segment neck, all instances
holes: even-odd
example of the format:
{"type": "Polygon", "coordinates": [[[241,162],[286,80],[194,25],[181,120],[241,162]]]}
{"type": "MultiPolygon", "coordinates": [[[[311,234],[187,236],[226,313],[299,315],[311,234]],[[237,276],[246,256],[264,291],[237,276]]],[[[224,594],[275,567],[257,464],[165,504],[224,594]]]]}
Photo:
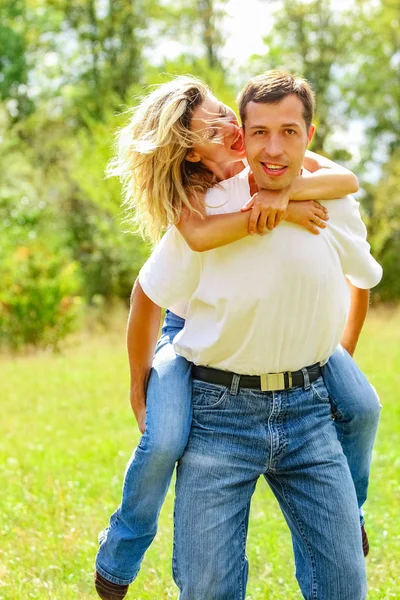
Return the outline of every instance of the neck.
{"type": "Polygon", "coordinates": [[[245,168],[242,160],[231,163],[221,164],[213,163],[210,161],[203,161],[203,163],[213,174],[216,180],[220,182],[230,178],[238,174],[245,168]]]}
{"type": "Polygon", "coordinates": [[[250,171],[248,177],[249,184],[251,197],[252,196],[259,191],[259,187],[257,185],[252,171],[250,171]]]}

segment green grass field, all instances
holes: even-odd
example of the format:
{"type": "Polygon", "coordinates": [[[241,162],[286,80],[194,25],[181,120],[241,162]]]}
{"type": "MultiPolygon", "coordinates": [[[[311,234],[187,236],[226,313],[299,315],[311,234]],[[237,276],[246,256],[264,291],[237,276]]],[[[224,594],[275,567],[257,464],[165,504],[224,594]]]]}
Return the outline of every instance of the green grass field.
{"type": "MultiPolygon", "coordinates": [[[[39,355],[10,359],[0,356],[0,386],[1,408],[0,435],[0,600],[53,599],[66,600],[95,598],[92,581],[98,531],[104,527],[119,501],[124,468],[139,435],[128,405],[128,377],[122,324],[118,332],[82,339],[59,355],[39,355]]],[[[400,313],[386,311],[370,314],[357,353],[357,360],[379,392],[383,406],[379,435],[375,448],[370,496],[366,509],[371,552],[367,560],[370,600],[400,598],[400,313]]],[[[296,585],[289,535],[276,503],[264,482],[260,481],[252,506],[248,548],[250,571],[247,598],[253,600],[298,600],[301,596],[296,585]]],[[[159,600],[178,597],[171,575],[173,491],[171,487],[162,513],[157,538],[148,552],[138,579],[131,587],[129,597],[138,600],[159,600]]]]}

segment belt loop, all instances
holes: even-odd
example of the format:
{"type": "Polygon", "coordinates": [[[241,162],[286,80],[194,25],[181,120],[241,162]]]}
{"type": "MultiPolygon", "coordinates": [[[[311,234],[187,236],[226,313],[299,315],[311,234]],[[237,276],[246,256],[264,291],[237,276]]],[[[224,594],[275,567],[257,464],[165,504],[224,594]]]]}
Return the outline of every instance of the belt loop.
{"type": "Polygon", "coordinates": [[[239,375],[235,373],[233,375],[230,391],[230,394],[233,395],[237,395],[238,393],[240,381],[240,375],[239,375]]]}
{"type": "Polygon", "coordinates": [[[305,367],[301,369],[302,375],[303,373],[304,383],[304,389],[307,390],[310,388],[310,379],[308,371],[306,367],[305,367]]]}

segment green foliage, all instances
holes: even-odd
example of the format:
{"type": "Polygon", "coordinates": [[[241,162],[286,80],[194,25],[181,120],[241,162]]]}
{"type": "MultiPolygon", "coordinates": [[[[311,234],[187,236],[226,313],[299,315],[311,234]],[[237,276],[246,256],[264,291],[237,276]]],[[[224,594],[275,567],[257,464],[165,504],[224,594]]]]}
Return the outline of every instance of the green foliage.
{"type": "MultiPolygon", "coordinates": [[[[13,99],[27,104],[26,91],[26,86],[28,74],[28,68],[26,56],[27,43],[26,36],[27,24],[23,17],[24,13],[24,4],[23,0],[6,0],[0,4],[0,101],[8,99],[13,99]]],[[[15,109],[16,115],[19,107],[17,103],[15,109]]]]}
{"type": "Polygon", "coordinates": [[[87,127],[78,135],[79,148],[71,162],[70,175],[76,189],[65,207],[66,229],[68,233],[68,244],[81,267],[84,283],[83,288],[85,297],[90,301],[96,296],[101,295],[104,299],[121,298],[126,301],[129,297],[133,282],[148,254],[148,246],[137,236],[123,232],[124,226],[121,204],[121,190],[117,177],[105,179],[105,170],[112,153],[112,134],[125,117],[121,115],[117,117],[109,116],[106,122],[86,122],[87,127]]]}
{"type": "Polygon", "coordinates": [[[0,109],[0,134],[6,142],[0,148],[0,166],[3,178],[3,184],[0,191],[0,344],[16,348],[29,344],[40,346],[46,345],[57,346],[76,324],[77,298],[79,291],[79,266],[73,262],[71,254],[65,244],[66,240],[60,219],[57,205],[46,192],[46,179],[34,163],[30,149],[18,136],[19,125],[11,127],[6,111],[0,109]]]}
{"type": "Polygon", "coordinates": [[[77,199],[73,199],[66,217],[66,226],[69,234],[68,245],[75,259],[80,265],[83,283],[82,292],[87,300],[91,303],[98,295],[108,300],[115,298],[120,298],[127,302],[129,298],[133,283],[148,253],[148,247],[136,236],[123,233],[121,224],[113,215],[101,210],[94,205],[77,199]]]}
{"type": "Polygon", "coordinates": [[[20,348],[26,345],[59,347],[64,337],[76,327],[78,300],[76,294],[79,288],[77,276],[77,264],[60,255],[55,255],[47,248],[38,243],[17,247],[13,255],[7,257],[0,267],[0,276],[2,283],[0,294],[0,345],[16,348],[20,348]]]}
{"type": "MultiPolygon", "coordinates": [[[[7,0],[0,5],[0,168],[2,183],[0,193],[0,275],[2,329],[9,343],[56,343],[73,325],[77,305],[74,298],[81,298],[87,303],[112,301],[115,297],[127,300],[134,280],[150,249],[137,236],[123,233],[125,226],[120,206],[120,186],[116,178],[105,179],[104,170],[112,152],[113,133],[126,119],[124,112],[152,85],[189,72],[205,80],[219,99],[234,108],[237,89],[232,83],[237,75],[223,58],[225,35],[222,25],[228,0],[120,0],[113,2],[49,0],[7,0]],[[174,58],[166,58],[154,52],[161,40],[182,44],[182,51],[174,58]]],[[[369,230],[374,253],[384,266],[385,276],[375,295],[383,300],[400,299],[398,190],[400,122],[398,84],[399,33],[396,3],[379,0],[355,0],[351,10],[339,9],[332,0],[285,0],[278,5],[265,2],[266,24],[273,15],[274,28],[266,40],[266,55],[255,57],[244,70],[244,79],[267,68],[283,66],[303,74],[312,82],[317,94],[317,133],[313,149],[328,149],[334,159],[355,165],[361,181],[373,162],[383,166],[379,185],[364,185],[369,230]],[[355,146],[346,133],[348,119],[362,119],[366,141],[352,157],[355,146]]]]}
{"type": "Polygon", "coordinates": [[[376,292],[380,300],[387,301],[392,301],[400,298],[400,151],[398,150],[393,156],[385,168],[381,180],[373,191],[372,213],[370,219],[370,240],[374,254],[383,266],[384,272],[383,279],[376,292]]]}
{"type": "Polygon", "coordinates": [[[0,279],[2,283],[0,290],[0,345],[18,348],[28,345],[57,347],[67,334],[72,331],[76,323],[79,285],[78,265],[72,261],[66,249],[59,246],[49,227],[50,217],[43,202],[36,203],[34,199],[24,196],[20,199],[3,197],[0,200],[0,254],[2,258],[0,265],[0,279]]]}
{"type": "Polygon", "coordinates": [[[224,8],[228,0],[175,0],[165,5],[162,17],[162,22],[159,27],[164,38],[174,40],[178,39],[190,49],[188,53],[189,57],[197,58],[204,57],[209,70],[225,70],[221,57],[221,52],[224,46],[225,38],[222,27],[222,20],[225,15],[224,8]]]}
{"type": "Polygon", "coordinates": [[[351,54],[352,60],[344,72],[341,83],[349,108],[349,115],[366,118],[368,123],[368,142],[363,153],[364,161],[374,160],[382,164],[382,158],[386,156],[386,147],[389,148],[389,156],[400,146],[400,95],[399,91],[400,71],[399,57],[400,47],[400,18],[398,1],[382,0],[378,2],[371,0],[357,0],[353,9],[352,27],[353,31],[348,50],[351,54]]]}

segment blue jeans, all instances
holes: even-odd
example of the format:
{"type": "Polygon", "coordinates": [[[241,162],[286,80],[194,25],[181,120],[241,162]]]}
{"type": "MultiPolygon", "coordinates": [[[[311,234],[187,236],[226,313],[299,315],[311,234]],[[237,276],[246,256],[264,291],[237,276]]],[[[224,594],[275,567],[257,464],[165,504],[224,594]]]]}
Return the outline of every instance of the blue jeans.
{"type": "Polygon", "coordinates": [[[156,535],[159,513],[167,492],[176,462],[183,454],[189,434],[192,416],[191,395],[191,364],[183,358],[174,353],[172,343],[175,336],[183,327],[185,321],[173,313],[167,312],[166,319],[156,350],[146,396],[146,429],[127,466],[124,479],[121,504],[111,517],[109,527],[99,534],[100,545],[96,559],[96,570],[109,581],[123,585],[131,583],[137,576],[144,554],[156,535]]]}
{"type": "Polygon", "coordinates": [[[323,377],[330,399],[338,438],[348,462],[350,470],[355,487],[360,514],[361,524],[364,522],[362,509],[367,497],[372,451],[377,431],[381,407],[378,397],[373,387],[348,353],[340,345],[323,368],[323,377]]]}
{"type": "Polygon", "coordinates": [[[250,501],[258,478],[263,475],[276,497],[291,531],[296,563],[296,576],[304,598],[308,600],[363,600],[366,596],[366,578],[356,495],[347,462],[337,436],[327,391],[321,376],[317,381],[305,387],[282,392],[265,392],[243,389],[193,381],[193,418],[188,444],[178,466],[176,489],[174,553],[173,565],[175,581],[180,590],[180,600],[245,600],[248,567],[245,549],[250,501]]]}
{"type": "MultiPolygon", "coordinates": [[[[153,540],[157,530],[158,516],[169,485],[175,464],[183,454],[188,438],[192,419],[190,364],[182,357],[175,355],[172,344],[174,338],[184,325],[184,320],[167,310],[164,326],[157,347],[147,392],[146,419],[146,430],[126,469],[121,504],[111,517],[109,527],[99,535],[100,546],[95,566],[103,577],[115,583],[129,584],[136,578],[145,552],[153,540]]],[[[375,392],[350,356],[339,348],[324,367],[324,379],[330,395],[335,415],[335,425],[355,483],[359,506],[366,500],[371,452],[379,416],[379,404],[375,392]]]]}

